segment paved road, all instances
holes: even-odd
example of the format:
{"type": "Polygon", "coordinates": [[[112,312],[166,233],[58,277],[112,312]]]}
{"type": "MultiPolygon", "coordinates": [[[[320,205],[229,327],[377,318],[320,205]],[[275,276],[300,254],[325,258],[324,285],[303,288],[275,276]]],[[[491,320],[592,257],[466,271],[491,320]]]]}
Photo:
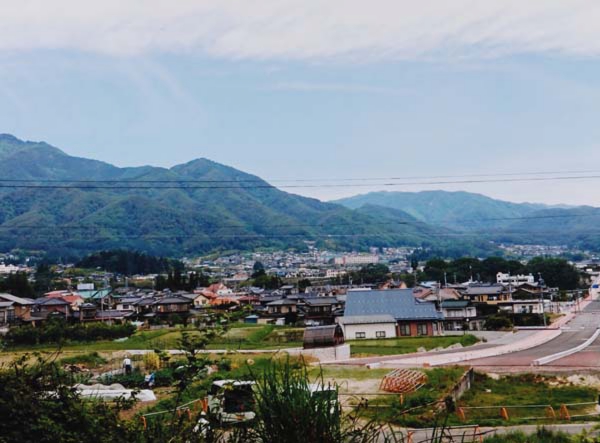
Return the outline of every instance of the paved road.
{"type": "MultiPolygon", "coordinates": [[[[537,359],[570,349],[583,343],[593,335],[600,323],[600,301],[593,301],[567,325],[560,336],[542,345],[522,351],[504,355],[467,361],[467,363],[476,367],[529,367],[537,359]]],[[[584,351],[546,365],[545,369],[572,367],[580,367],[584,363],[591,366],[600,360],[596,353],[600,345],[600,339],[584,351]]]]}

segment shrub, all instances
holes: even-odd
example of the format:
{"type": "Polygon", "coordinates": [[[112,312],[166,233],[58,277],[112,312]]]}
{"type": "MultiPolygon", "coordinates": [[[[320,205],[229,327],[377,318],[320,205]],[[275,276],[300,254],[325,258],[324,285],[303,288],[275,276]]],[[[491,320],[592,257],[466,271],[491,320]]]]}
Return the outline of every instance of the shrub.
{"type": "Polygon", "coordinates": [[[10,345],[29,345],[53,343],[60,343],[66,341],[84,341],[108,340],[132,336],[131,335],[136,331],[136,327],[130,323],[115,325],[110,325],[106,323],[98,322],[82,324],[69,324],[62,318],[49,319],[40,326],[35,328],[30,325],[19,326],[11,328],[5,337],[6,342],[10,345]]]}
{"type": "Polygon", "coordinates": [[[68,357],[61,359],[59,363],[63,364],[80,364],[84,365],[88,367],[96,367],[107,363],[107,360],[98,354],[98,352],[93,352],[87,354],[72,356],[74,357],[68,357]]]}
{"type": "Polygon", "coordinates": [[[485,330],[495,330],[512,329],[513,325],[510,319],[506,316],[502,314],[496,314],[498,315],[493,315],[488,318],[485,323],[485,330]]]}
{"type": "Polygon", "coordinates": [[[145,354],[144,353],[143,359],[144,365],[146,369],[146,370],[150,371],[159,369],[161,365],[160,364],[160,359],[158,355],[154,352],[150,352],[145,354]]]}

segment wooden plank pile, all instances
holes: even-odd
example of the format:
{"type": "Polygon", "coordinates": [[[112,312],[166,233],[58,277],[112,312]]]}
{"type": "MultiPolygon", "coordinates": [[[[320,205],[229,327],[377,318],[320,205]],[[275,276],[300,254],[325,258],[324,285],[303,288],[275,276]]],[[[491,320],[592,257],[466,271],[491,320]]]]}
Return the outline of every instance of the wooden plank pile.
{"type": "Polygon", "coordinates": [[[380,390],[392,393],[405,394],[411,393],[416,391],[426,384],[428,379],[426,374],[419,371],[407,369],[396,369],[385,376],[380,385],[380,390]]]}

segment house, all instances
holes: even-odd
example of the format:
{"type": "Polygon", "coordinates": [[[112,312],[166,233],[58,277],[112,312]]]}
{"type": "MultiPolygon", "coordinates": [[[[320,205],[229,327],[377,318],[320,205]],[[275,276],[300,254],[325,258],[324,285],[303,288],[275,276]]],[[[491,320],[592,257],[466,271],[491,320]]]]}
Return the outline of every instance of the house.
{"type": "Polygon", "coordinates": [[[396,321],[392,315],[384,315],[347,316],[337,318],[337,323],[342,327],[344,335],[348,340],[353,339],[375,339],[392,338],[397,336],[396,321]]]}
{"type": "Polygon", "coordinates": [[[154,313],[158,315],[181,314],[189,314],[190,309],[192,305],[192,301],[184,297],[172,296],[168,296],[161,298],[157,299],[152,306],[154,313]]]}
{"type": "Polygon", "coordinates": [[[396,320],[396,336],[431,336],[443,334],[443,314],[438,311],[433,303],[425,302],[420,302],[416,300],[411,289],[404,290],[368,291],[348,292],[346,300],[345,316],[391,315],[396,320]]]}
{"type": "Polygon", "coordinates": [[[279,287],[279,291],[286,296],[296,294],[298,293],[298,289],[293,285],[285,285],[280,288],[279,287]]]}
{"type": "Polygon", "coordinates": [[[60,299],[69,303],[70,305],[71,312],[75,312],[78,311],[80,306],[84,303],[84,299],[78,294],[67,291],[54,291],[45,295],[45,298],[53,298],[60,299]]]}
{"type": "Polygon", "coordinates": [[[15,321],[15,314],[14,303],[12,302],[0,301],[0,326],[6,325],[15,321]]]}
{"type": "Polygon", "coordinates": [[[269,302],[266,306],[268,315],[277,317],[292,313],[297,313],[297,302],[286,298],[281,298],[281,299],[269,302]]]}
{"type": "Polygon", "coordinates": [[[344,343],[344,336],[343,331],[340,325],[337,324],[333,325],[312,327],[305,328],[304,334],[303,345],[304,349],[320,348],[338,346],[344,343]]]}
{"type": "Polygon", "coordinates": [[[62,299],[64,297],[43,297],[35,300],[31,313],[33,318],[40,319],[46,319],[51,316],[67,318],[71,317],[71,303],[62,299]]]}
{"type": "Polygon", "coordinates": [[[92,303],[85,303],[79,306],[79,313],[78,317],[80,322],[91,321],[95,321],[97,317],[97,306],[92,303]]]}
{"type": "Polygon", "coordinates": [[[441,303],[441,306],[444,318],[444,329],[448,331],[462,331],[466,329],[471,330],[481,330],[483,326],[483,321],[477,318],[477,311],[470,301],[466,300],[446,300],[441,303]]]}
{"type": "Polygon", "coordinates": [[[201,308],[209,306],[210,302],[213,299],[208,297],[203,293],[201,292],[196,292],[190,293],[181,294],[181,296],[188,299],[192,301],[193,308],[201,308]]]}
{"type": "Polygon", "coordinates": [[[464,292],[465,297],[473,302],[491,304],[497,304],[501,302],[511,301],[511,294],[507,288],[500,284],[493,284],[489,285],[470,285],[464,292]]]}
{"type": "Polygon", "coordinates": [[[334,312],[340,305],[340,303],[336,297],[312,297],[308,298],[304,298],[301,308],[304,313],[304,320],[307,325],[330,325],[334,323],[334,312]]]}
{"type": "Polygon", "coordinates": [[[227,295],[231,295],[233,292],[232,290],[222,283],[215,283],[206,288],[208,292],[211,292],[219,296],[227,295]]]}
{"type": "Polygon", "coordinates": [[[529,300],[513,300],[509,302],[504,302],[498,303],[498,308],[502,311],[508,312],[512,314],[543,314],[543,305],[539,299],[531,299],[529,300]]]}
{"type": "Polygon", "coordinates": [[[452,288],[436,288],[431,289],[427,288],[416,288],[414,292],[416,297],[421,301],[434,302],[443,302],[447,300],[457,300],[462,298],[461,294],[456,289],[452,288]]]}
{"type": "Polygon", "coordinates": [[[142,299],[141,297],[124,297],[117,300],[116,299],[115,308],[118,311],[134,311],[136,306],[142,299]]]}
{"type": "Polygon", "coordinates": [[[0,293],[0,302],[3,306],[0,310],[0,324],[11,323],[15,321],[28,321],[31,317],[31,309],[34,303],[33,300],[27,299],[4,293],[0,293]],[[4,317],[4,323],[2,320],[4,317]]]}

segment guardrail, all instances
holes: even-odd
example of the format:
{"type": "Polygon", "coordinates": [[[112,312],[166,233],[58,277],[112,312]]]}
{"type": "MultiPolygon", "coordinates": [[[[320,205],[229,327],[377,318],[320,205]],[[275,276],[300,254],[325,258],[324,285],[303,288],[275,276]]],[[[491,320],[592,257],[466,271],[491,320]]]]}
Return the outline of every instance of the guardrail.
{"type": "Polygon", "coordinates": [[[544,357],[538,359],[533,361],[532,366],[540,366],[545,365],[554,361],[571,355],[581,351],[585,349],[593,343],[600,335],[600,328],[597,328],[594,334],[587,340],[583,343],[573,348],[563,351],[544,357]]]}

